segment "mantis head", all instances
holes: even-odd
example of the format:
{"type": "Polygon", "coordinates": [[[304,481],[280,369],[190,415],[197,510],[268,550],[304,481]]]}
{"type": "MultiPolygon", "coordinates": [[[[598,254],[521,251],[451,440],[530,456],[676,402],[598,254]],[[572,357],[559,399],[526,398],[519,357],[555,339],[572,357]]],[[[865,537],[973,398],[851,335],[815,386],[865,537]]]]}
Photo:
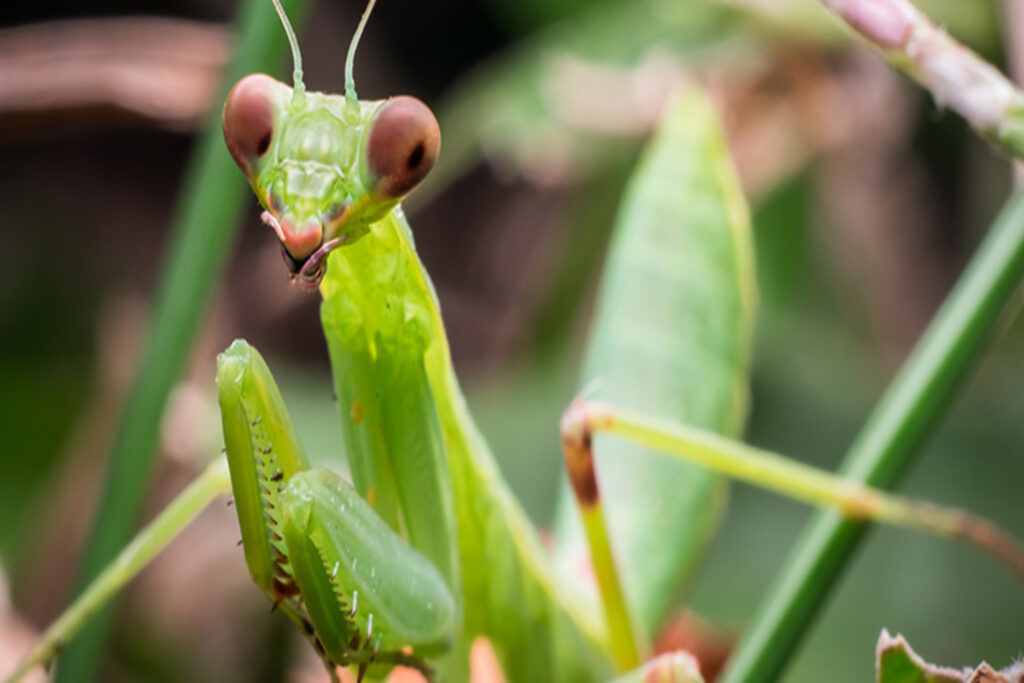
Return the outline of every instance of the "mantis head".
{"type": "Polygon", "coordinates": [[[301,79],[301,61],[291,28],[278,6],[292,45],[296,68],[293,88],[265,74],[251,74],[241,79],[230,91],[223,110],[223,130],[228,149],[264,207],[263,220],[274,229],[282,245],[283,256],[293,278],[314,288],[325,273],[327,254],[337,246],[357,240],[424,179],[434,165],[440,149],[440,132],[436,118],[426,105],[412,96],[397,96],[383,101],[361,102],[356,98],[351,74],[354,49],[373,3],[369,5],[349,51],[345,96],[306,92],[301,79]]]}

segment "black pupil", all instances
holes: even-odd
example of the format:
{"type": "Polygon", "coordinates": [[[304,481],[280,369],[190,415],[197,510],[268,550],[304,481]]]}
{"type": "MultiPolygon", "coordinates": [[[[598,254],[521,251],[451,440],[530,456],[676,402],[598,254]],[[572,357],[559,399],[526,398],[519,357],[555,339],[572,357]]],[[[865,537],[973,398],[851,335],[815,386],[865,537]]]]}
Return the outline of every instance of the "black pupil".
{"type": "Polygon", "coordinates": [[[269,148],[271,142],[272,136],[272,131],[267,131],[260,139],[257,145],[256,150],[257,155],[261,156],[266,153],[269,148]]]}
{"type": "Polygon", "coordinates": [[[425,155],[425,151],[423,143],[418,143],[409,156],[407,162],[407,168],[411,170],[416,168],[422,161],[425,155]]]}

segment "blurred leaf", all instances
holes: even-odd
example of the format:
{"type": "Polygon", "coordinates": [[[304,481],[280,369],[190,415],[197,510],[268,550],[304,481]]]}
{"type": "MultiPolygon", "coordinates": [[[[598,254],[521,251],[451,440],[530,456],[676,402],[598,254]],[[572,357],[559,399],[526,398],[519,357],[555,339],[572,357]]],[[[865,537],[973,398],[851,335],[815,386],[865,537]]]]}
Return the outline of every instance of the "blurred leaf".
{"type": "MultiPolygon", "coordinates": [[[[751,237],[746,206],[715,114],[708,100],[694,88],[674,104],[634,173],[619,212],[583,377],[600,383],[593,396],[620,406],[734,435],[739,434],[746,413],[748,364],[755,300],[751,237]]],[[[716,523],[724,501],[724,484],[717,475],[623,442],[597,440],[597,470],[625,590],[647,633],[655,632],[688,569],[692,566],[716,523]]],[[[556,523],[561,568],[569,573],[589,557],[570,496],[565,486],[556,523]]]]}
{"type": "Polygon", "coordinates": [[[989,59],[998,57],[1002,50],[1000,19],[996,11],[994,2],[964,2],[960,0],[913,0],[914,4],[959,40],[989,59]]]}
{"type": "MultiPolygon", "coordinates": [[[[573,331],[589,304],[588,297],[599,268],[603,261],[619,204],[629,175],[636,163],[637,155],[609,167],[604,173],[595,175],[567,192],[569,196],[558,238],[554,245],[555,252],[551,274],[551,284],[530,322],[530,339],[543,356],[552,347],[562,345],[573,331]]],[[[573,366],[574,372],[578,367],[578,360],[573,366]]]]}
{"type": "MultiPolygon", "coordinates": [[[[747,11],[759,23],[786,38],[801,37],[823,45],[854,44],[851,32],[830,16],[819,0],[707,0],[747,11]]],[[[1000,52],[1001,40],[997,15],[992,2],[964,2],[960,0],[910,0],[959,40],[989,57],[996,56],[1000,52]]]]}
{"type": "Polygon", "coordinates": [[[996,671],[989,665],[983,662],[975,669],[966,668],[961,670],[938,666],[927,662],[913,651],[902,635],[892,636],[884,628],[877,643],[877,683],[1018,683],[1024,679],[1024,664],[1018,663],[1002,671],[996,671]]]}
{"type": "Polygon", "coordinates": [[[755,240],[758,284],[762,308],[774,311],[790,310],[800,302],[799,298],[807,273],[811,256],[809,252],[810,235],[808,230],[812,199],[811,188],[805,173],[789,179],[776,188],[755,207],[752,216],[755,240]]]}
{"type": "Polygon", "coordinates": [[[719,69],[746,57],[752,45],[729,41],[744,14],[713,2],[668,3],[658,0],[636,0],[591,4],[568,20],[537,32],[508,51],[474,69],[447,96],[438,112],[445,135],[444,151],[428,182],[409,199],[413,205],[422,203],[484,157],[516,173],[523,173],[542,182],[598,172],[609,162],[632,154],[639,140],[647,136],[665,101],[655,97],[653,104],[643,105],[640,89],[643,78],[654,93],[672,93],[667,81],[681,76],[682,62],[714,63],[719,69]],[[594,119],[576,116],[581,111],[594,119]],[[609,121],[620,129],[609,129],[609,121]]]}
{"type": "MultiPolygon", "coordinates": [[[[551,23],[493,59],[476,67],[448,93],[438,110],[446,147],[428,182],[406,202],[411,208],[426,202],[482,158],[538,182],[563,182],[591,175],[631,153],[652,128],[665,102],[650,94],[670,95],[679,82],[710,66],[719,81],[733,67],[765,61],[766,54],[777,49],[791,52],[799,42],[822,48],[857,47],[853,35],[825,12],[817,0],[638,0],[585,3],[575,0],[547,3],[527,24],[551,23]]],[[[959,39],[989,58],[997,58],[1002,50],[997,19],[990,3],[965,3],[960,0],[919,0],[922,9],[959,39]]],[[[500,1],[530,15],[534,3],[500,1]]]]}
{"type": "Polygon", "coordinates": [[[31,545],[23,546],[24,535],[31,526],[33,507],[30,502],[37,491],[38,485],[50,472],[75,424],[88,388],[88,359],[72,356],[62,362],[46,364],[7,361],[6,357],[0,364],[0,383],[5,389],[0,395],[0,412],[4,417],[3,424],[4,442],[3,473],[0,477],[0,515],[6,522],[0,526],[0,553],[15,566],[19,559],[18,555],[31,545]]]}

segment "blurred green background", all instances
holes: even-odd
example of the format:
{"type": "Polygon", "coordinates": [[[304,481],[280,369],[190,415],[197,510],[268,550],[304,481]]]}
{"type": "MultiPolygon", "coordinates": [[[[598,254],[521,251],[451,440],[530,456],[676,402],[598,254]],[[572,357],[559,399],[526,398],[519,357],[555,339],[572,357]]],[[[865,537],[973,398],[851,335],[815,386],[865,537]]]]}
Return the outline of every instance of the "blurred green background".
{"type": "MultiPolygon", "coordinates": [[[[540,527],[549,523],[561,461],[556,421],[581,383],[577,367],[607,235],[623,183],[666,98],[682,82],[704,82],[716,98],[753,211],[761,297],[748,440],[831,469],[956,276],[1011,187],[1010,163],[846,35],[810,0],[763,3],[741,0],[452,0],[440,3],[381,0],[360,49],[356,73],[361,97],[415,93],[438,111],[444,137],[441,165],[408,205],[419,249],[438,287],[456,359],[473,408],[517,494],[540,527]]],[[[69,583],[140,336],[184,164],[201,120],[220,105],[207,96],[230,49],[232,2],[188,0],[145,2],[9,3],[0,12],[0,254],[0,566],[9,579],[13,610],[0,614],[0,630],[48,624],[68,600],[69,583]]],[[[864,681],[873,678],[875,641],[882,626],[903,633],[923,656],[951,665],[1007,664],[1024,649],[1024,588],[1003,568],[961,545],[900,531],[873,530],[786,675],[786,681],[864,681]]],[[[246,581],[231,511],[215,508],[132,588],[102,680],[306,680],[284,653],[293,643],[246,581]]],[[[165,421],[160,473],[147,514],[160,507],[219,445],[212,379],[215,353],[242,335],[268,355],[310,453],[329,462],[339,439],[315,297],[288,286],[271,233],[258,222],[253,200],[237,250],[213,301],[204,332],[165,421]]],[[[1024,481],[1024,329],[1008,314],[1005,328],[959,403],[905,482],[904,492],[988,516],[1024,536],[1020,483],[1024,481]]],[[[738,631],[756,607],[810,511],[760,491],[734,486],[729,512],[689,593],[693,610],[727,632],[738,631]]],[[[318,1],[302,41],[309,88],[341,90],[343,55],[361,3],[318,1]]],[[[1002,65],[999,3],[932,0],[919,3],[960,38],[1002,65]]]]}

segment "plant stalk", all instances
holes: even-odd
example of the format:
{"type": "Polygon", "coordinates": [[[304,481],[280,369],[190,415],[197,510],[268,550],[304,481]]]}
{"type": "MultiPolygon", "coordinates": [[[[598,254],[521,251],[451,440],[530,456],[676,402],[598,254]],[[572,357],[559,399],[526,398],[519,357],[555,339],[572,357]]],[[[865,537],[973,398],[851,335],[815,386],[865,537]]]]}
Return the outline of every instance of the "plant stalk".
{"type": "Polygon", "coordinates": [[[618,674],[636,668],[641,662],[641,650],[647,656],[648,646],[640,644],[632,615],[627,604],[617,570],[596,475],[591,423],[588,417],[588,404],[578,399],[572,403],[562,418],[560,427],[566,467],[582,520],[604,612],[610,646],[618,674]]]}
{"type": "Polygon", "coordinates": [[[49,664],[84,625],[111,600],[113,596],[177,536],[218,495],[227,493],[232,489],[226,459],[220,458],[212,463],[164,510],[127,545],[113,562],[104,570],[46,631],[22,663],[2,683],[14,683],[36,666],[49,664]]]}
{"type": "MultiPolygon", "coordinates": [[[[960,387],[984,351],[1003,310],[1024,276],[1024,191],[1017,191],[1008,201],[990,231],[911,354],[875,408],[847,454],[839,473],[878,488],[889,489],[897,483],[956,397],[960,387]]],[[[723,677],[723,683],[777,680],[864,534],[866,526],[831,511],[818,512],[805,529],[736,650],[723,677]]]]}
{"type": "MultiPolygon", "coordinates": [[[[137,374],[129,391],[115,436],[103,494],[77,577],[76,590],[84,590],[130,538],[141,509],[142,498],[152,477],[159,426],[169,392],[180,375],[189,354],[215,283],[224,269],[236,234],[243,201],[248,192],[222,142],[220,107],[215,107],[189,166],[162,275],[155,297],[154,314],[137,374]]],[[[273,71],[284,53],[284,35],[271,5],[261,0],[246,0],[239,10],[236,51],[220,87],[219,103],[236,80],[249,71],[273,71]]],[[[63,654],[65,665],[59,668],[57,683],[83,683],[91,680],[111,623],[110,608],[102,610],[63,654]]],[[[301,23],[309,0],[287,0],[291,15],[301,23]]]]}
{"type": "Polygon", "coordinates": [[[951,37],[906,0],[822,0],[823,4],[881,52],[890,64],[903,72],[930,92],[940,106],[947,106],[960,114],[981,134],[1014,156],[1024,158],[1024,93],[997,69],[951,37]]]}

